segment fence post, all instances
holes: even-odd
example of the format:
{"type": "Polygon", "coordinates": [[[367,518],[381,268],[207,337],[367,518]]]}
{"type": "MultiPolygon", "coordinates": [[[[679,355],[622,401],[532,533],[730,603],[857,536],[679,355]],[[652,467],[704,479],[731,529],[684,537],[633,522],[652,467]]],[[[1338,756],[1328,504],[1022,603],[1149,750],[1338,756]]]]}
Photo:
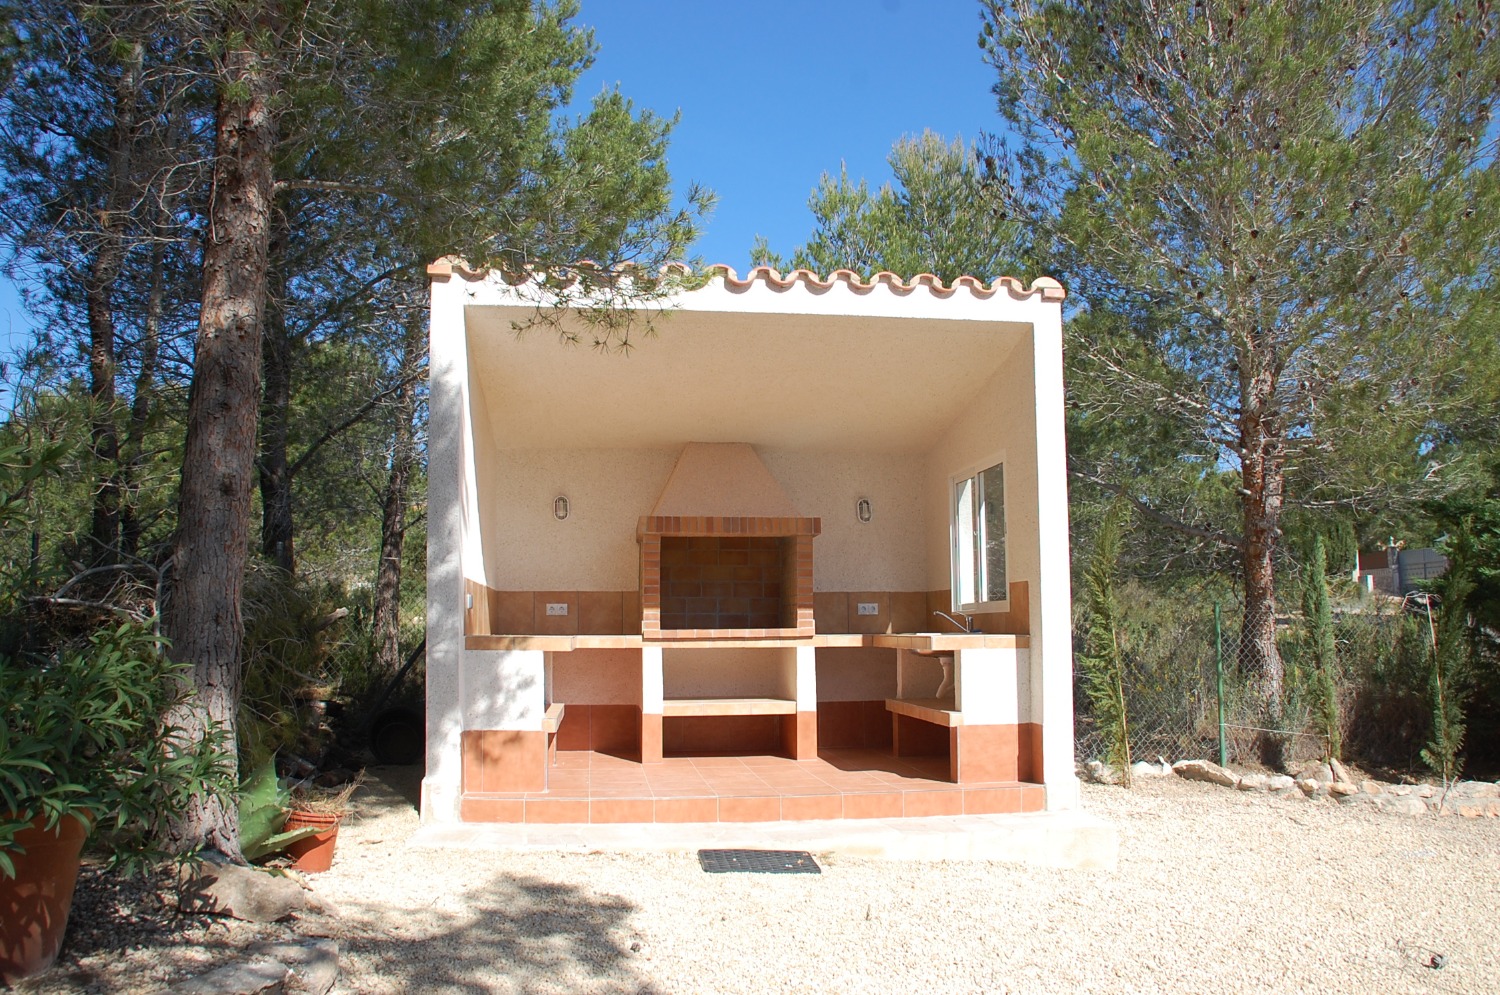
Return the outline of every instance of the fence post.
{"type": "Polygon", "coordinates": [[[1222,635],[1220,611],[1220,604],[1216,601],[1214,607],[1215,647],[1215,655],[1217,686],[1218,732],[1219,760],[1220,766],[1227,766],[1228,761],[1224,707],[1224,669],[1222,647],[1222,635]]]}

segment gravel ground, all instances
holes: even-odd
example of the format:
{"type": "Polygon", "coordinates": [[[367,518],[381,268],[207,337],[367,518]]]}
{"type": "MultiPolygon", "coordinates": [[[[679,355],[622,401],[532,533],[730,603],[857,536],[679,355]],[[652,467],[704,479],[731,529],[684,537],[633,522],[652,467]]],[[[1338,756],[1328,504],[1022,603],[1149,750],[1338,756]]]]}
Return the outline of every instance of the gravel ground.
{"type": "MultiPolygon", "coordinates": [[[[821,876],[707,875],[692,855],[462,852],[408,848],[405,841],[415,828],[414,777],[390,770],[371,781],[341,833],[335,868],[315,878],[315,886],[342,914],[279,928],[338,937],[344,972],[335,992],[573,993],[830,992],[1112,992],[1493,992],[1500,989],[1500,819],[1401,818],[1322,801],[1239,792],[1173,778],[1141,779],[1134,790],[1085,785],[1084,807],[1116,824],[1122,836],[1119,869],[1113,873],[1035,869],[1002,864],[908,864],[826,855],[821,876]]],[[[88,955],[28,992],[152,990],[138,972],[144,958],[159,982],[172,957],[221,960],[236,927],[221,927],[207,949],[187,941],[114,959],[88,955]]]]}

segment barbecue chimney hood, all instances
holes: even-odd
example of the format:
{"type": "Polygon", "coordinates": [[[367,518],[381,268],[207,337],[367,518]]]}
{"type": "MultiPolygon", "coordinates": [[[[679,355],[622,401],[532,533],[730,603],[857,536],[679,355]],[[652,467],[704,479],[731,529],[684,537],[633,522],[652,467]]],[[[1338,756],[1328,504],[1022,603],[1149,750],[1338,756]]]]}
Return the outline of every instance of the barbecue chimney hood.
{"type": "Polygon", "coordinates": [[[751,446],[743,443],[688,443],[650,514],[638,520],[642,636],[647,639],[750,639],[811,637],[814,633],[812,540],[821,530],[821,519],[802,516],[751,446]]]}

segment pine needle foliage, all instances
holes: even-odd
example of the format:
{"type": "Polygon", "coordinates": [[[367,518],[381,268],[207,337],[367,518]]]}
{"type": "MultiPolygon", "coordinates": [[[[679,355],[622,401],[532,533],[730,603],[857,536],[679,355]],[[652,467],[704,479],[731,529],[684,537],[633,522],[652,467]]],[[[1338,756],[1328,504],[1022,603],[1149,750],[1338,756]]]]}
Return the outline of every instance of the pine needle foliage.
{"type": "Polygon", "coordinates": [[[1106,746],[1106,762],[1120,771],[1123,786],[1131,785],[1131,760],[1128,712],[1124,689],[1125,659],[1122,646],[1122,615],[1117,595],[1118,565],[1130,508],[1124,501],[1116,501],[1108,510],[1101,523],[1089,561],[1083,573],[1086,620],[1085,651],[1077,657],[1083,678],[1082,687],[1091,704],[1106,746]]]}

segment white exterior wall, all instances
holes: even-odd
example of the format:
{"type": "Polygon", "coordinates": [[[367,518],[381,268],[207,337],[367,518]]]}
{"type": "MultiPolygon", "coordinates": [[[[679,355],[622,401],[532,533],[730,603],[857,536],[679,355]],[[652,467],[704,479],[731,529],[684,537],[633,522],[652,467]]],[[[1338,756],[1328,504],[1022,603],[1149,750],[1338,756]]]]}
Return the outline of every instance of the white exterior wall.
{"type": "Polygon", "coordinates": [[[1037,495],[1035,526],[1038,577],[1037,592],[1031,599],[1031,685],[1032,715],[1039,715],[1043,728],[1043,773],[1049,810],[1072,809],[1079,805],[1079,786],[1074,770],[1074,717],[1072,667],[1071,588],[1065,424],[1064,415],[1063,345],[1060,308],[1047,309],[1036,318],[1032,359],[1035,388],[1035,440],[1037,495]]]}
{"type": "MultiPolygon", "coordinates": [[[[626,418],[672,392],[660,387],[589,410],[590,390],[610,384],[619,370],[547,342],[553,354],[529,342],[530,358],[511,384],[530,394],[493,396],[506,388],[470,370],[507,371],[513,358],[495,332],[532,312],[523,290],[457,273],[432,281],[428,584],[428,743],[422,805],[423,821],[455,821],[461,787],[460,733],[465,729],[540,729],[548,671],[541,651],[467,651],[463,648],[464,578],[498,589],[616,590],[637,585],[636,518],[648,513],[684,442],[749,441],[803,515],[823,518],[823,535],[815,541],[815,587],[820,590],[919,590],[949,587],[948,477],[998,454],[1006,459],[1008,574],[1031,584],[1031,650],[1016,657],[1015,694],[1019,721],[1042,721],[1049,809],[1077,803],[1072,768],[1071,648],[1059,306],[1035,295],[983,297],[965,290],[813,288],[731,287],[719,277],[675,302],[684,322],[651,362],[673,364],[689,390],[651,418],[626,418]],[[575,363],[588,363],[595,379],[550,403],[533,392],[561,388],[575,363]],[[567,523],[552,519],[552,498],[565,493],[573,506],[567,523]],[[866,526],[854,518],[854,501],[869,497],[875,518],[866,526]],[[762,356],[755,370],[722,354],[762,356]],[[704,408],[727,390],[739,402],[704,408]],[[1001,363],[987,381],[975,363],[1001,363]]],[[[753,683],[803,702],[812,696],[813,652],[805,646],[785,658],[761,651],[753,665],[721,657],[714,694],[748,694],[753,683]]],[[[895,670],[841,652],[822,655],[816,674],[817,695],[826,701],[885,696],[895,670]]],[[[672,661],[678,652],[649,646],[641,652],[641,697],[647,713],[659,712],[663,690],[682,696],[693,683],[672,661]]]]}
{"type": "MultiPolygon", "coordinates": [[[[597,450],[491,450],[491,458],[480,461],[474,507],[485,538],[482,569],[468,575],[498,590],[630,590],[638,585],[639,547],[634,537],[639,517],[649,515],[681,452],[681,447],[597,450]],[[553,517],[553,501],[559,494],[568,496],[571,514],[564,522],[553,517]]],[[[924,513],[920,457],[903,454],[801,452],[757,447],[757,453],[803,517],[821,517],[824,531],[814,542],[815,590],[923,590],[926,582],[926,549],[923,542],[924,513]],[[872,501],[872,522],[858,523],[854,505],[862,497],[872,501]]]]}
{"type": "Polygon", "coordinates": [[[814,541],[814,589],[821,591],[912,591],[925,589],[926,551],[923,541],[925,516],[919,454],[840,452],[794,452],[782,450],[761,450],[762,459],[803,517],[820,517],[823,530],[814,541]],[[870,523],[860,523],[856,516],[856,501],[868,497],[873,509],[870,523]]]}
{"type": "Polygon", "coordinates": [[[756,697],[794,699],[798,697],[797,649],[734,647],[710,648],[668,648],[662,651],[662,677],[665,698],[756,697]]]}
{"type": "MultiPolygon", "coordinates": [[[[861,648],[824,648],[817,653],[816,691],[818,701],[854,701],[883,699],[897,697],[895,652],[887,649],[861,648]]],[[[932,664],[933,675],[931,685],[935,690],[940,677],[935,660],[932,664]]]]}
{"type": "MultiPolygon", "coordinates": [[[[1007,580],[1029,583],[1030,659],[1015,671],[1018,721],[1042,724],[1044,772],[1049,809],[1075,808],[1079,791],[1074,770],[1071,609],[1060,313],[1056,308],[1036,308],[1033,340],[1017,343],[1008,360],[926,458],[928,582],[933,590],[951,587],[951,482],[954,475],[984,468],[996,459],[1004,459],[1005,471],[1007,580]]],[[[984,628],[984,614],[978,614],[975,626],[984,628]]]]}
{"type": "Polygon", "coordinates": [[[462,468],[471,463],[472,442],[465,427],[468,380],[462,303],[454,299],[443,282],[433,281],[430,335],[430,381],[428,467],[428,522],[426,691],[427,738],[421,810],[425,821],[456,821],[461,793],[461,682],[459,670],[463,648],[463,558],[452,554],[464,544],[462,468]]]}
{"type": "Polygon", "coordinates": [[[642,699],[641,653],[632,649],[585,649],[562,653],[549,653],[550,688],[548,700],[575,704],[636,704],[642,699]]]}
{"type": "MultiPolygon", "coordinates": [[[[984,468],[999,459],[1005,463],[1007,580],[1036,582],[1039,551],[1035,539],[1038,509],[1036,499],[1035,411],[1032,403],[1030,343],[1017,343],[1001,369],[987,383],[968,408],[926,455],[925,466],[927,585],[931,591],[952,588],[951,481],[956,475],[984,468]]],[[[983,629],[983,615],[975,623],[983,629]]]]}

